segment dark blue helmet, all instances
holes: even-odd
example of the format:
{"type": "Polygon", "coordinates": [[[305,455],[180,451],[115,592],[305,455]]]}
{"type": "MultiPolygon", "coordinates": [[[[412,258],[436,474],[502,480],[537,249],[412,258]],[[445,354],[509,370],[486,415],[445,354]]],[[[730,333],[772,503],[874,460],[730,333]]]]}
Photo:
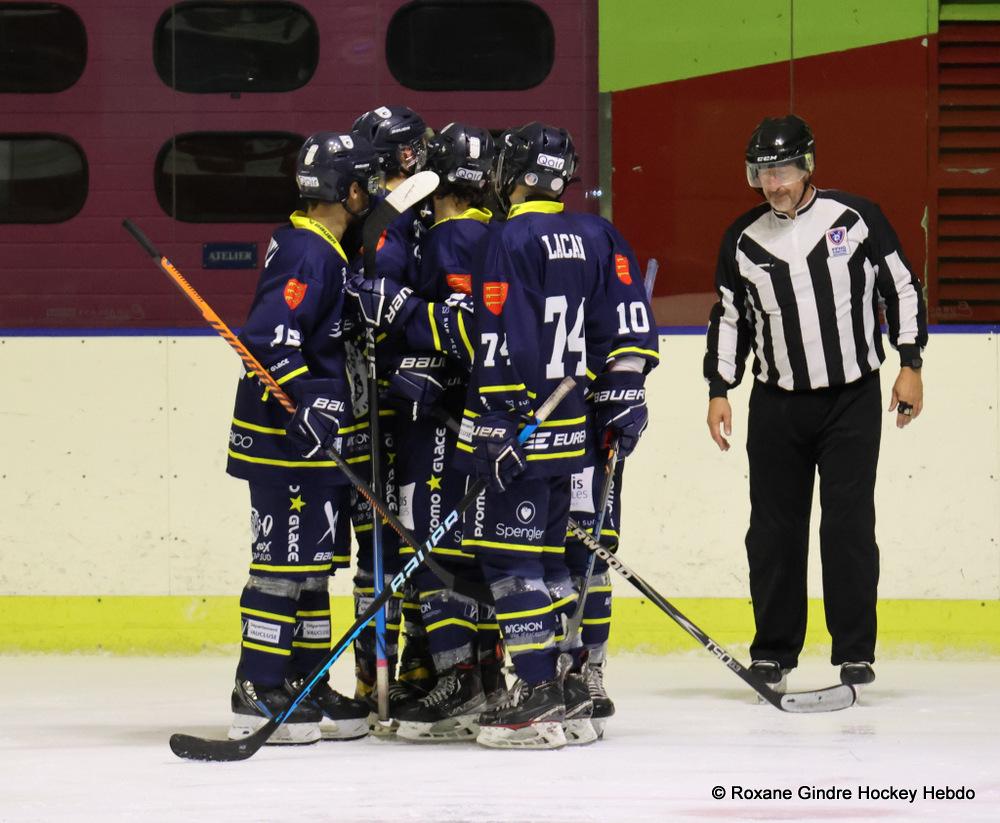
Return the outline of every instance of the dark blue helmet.
{"type": "Polygon", "coordinates": [[[330,202],[342,202],[346,200],[352,182],[358,182],[362,189],[371,194],[377,193],[381,184],[381,178],[376,154],[368,141],[358,136],[333,132],[318,132],[307,139],[299,152],[296,169],[296,182],[301,196],[306,199],[330,202]]]}
{"type": "Polygon", "coordinates": [[[419,171],[424,167],[427,157],[426,137],[427,131],[426,123],[416,112],[405,106],[382,106],[359,116],[352,127],[352,132],[361,135],[369,141],[378,155],[383,170],[388,177],[400,174],[410,175],[419,171]]]}
{"type": "Polygon", "coordinates": [[[495,180],[497,194],[503,206],[508,206],[510,194],[518,184],[523,185],[535,192],[558,200],[572,180],[577,164],[577,158],[571,136],[567,130],[537,122],[533,122],[519,128],[509,130],[501,136],[495,180]]]}
{"type": "Polygon", "coordinates": [[[490,181],[495,153],[494,141],[488,130],[460,123],[450,123],[429,141],[427,167],[439,175],[443,187],[459,189],[464,188],[477,191],[484,190],[490,181]]]}

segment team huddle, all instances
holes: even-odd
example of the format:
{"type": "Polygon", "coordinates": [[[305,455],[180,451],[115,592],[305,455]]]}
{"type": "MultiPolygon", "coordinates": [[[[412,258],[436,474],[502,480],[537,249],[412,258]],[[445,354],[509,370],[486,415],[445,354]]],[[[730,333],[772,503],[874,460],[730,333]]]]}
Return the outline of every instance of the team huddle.
{"type": "Polygon", "coordinates": [[[301,148],[295,173],[302,206],[273,234],[241,340],[298,407],[292,419],[250,371],[237,389],[227,471],[250,483],[253,560],[241,599],[242,645],[233,694],[231,740],[247,736],[287,708],[305,676],[331,651],[329,575],[350,565],[355,544],[354,613],[361,616],[415,550],[389,529],[330,457],[331,449],[362,476],[382,475],[375,488],[419,542],[437,530],[443,535],[385,612],[384,632],[369,624],[355,640],[356,695],[351,699],[318,682],[272,736],[271,743],[360,738],[372,729],[414,741],[472,740],[496,748],[553,748],[597,740],[615,708],[602,683],[612,608],[608,566],[566,531],[571,517],[610,547],[618,537],[622,467],[647,425],[644,380],[658,360],[657,334],[635,254],[610,222],[591,214],[567,212],[561,201],[578,161],[566,130],[534,122],[494,138],[488,130],[454,122],[433,133],[416,113],[405,107],[379,107],[359,117],[349,132],[320,132],[301,148]],[[430,196],[392,222],[371,249],[358,249],[360,226],[381,199],[425,169],[439,180],[430,196]],[[476,480],[486,488],[450,529],[439,529],[476,480]],[[564,397],[540,419],[545,400],[568,385],[564,397]],[[389,724],[375,721],[378,706],[388,710],[389,724]]]}

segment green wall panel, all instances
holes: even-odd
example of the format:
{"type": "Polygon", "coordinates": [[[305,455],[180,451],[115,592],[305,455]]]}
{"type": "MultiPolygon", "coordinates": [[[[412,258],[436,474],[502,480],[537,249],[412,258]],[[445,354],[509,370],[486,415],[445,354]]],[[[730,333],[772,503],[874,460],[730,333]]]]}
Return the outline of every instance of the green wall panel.
{"type": "Polygon", "coordinates": [[[709,4],[690,0],[599,0],[599,79],[601,91],[615,91],[783,61],[916,37],[937,29],[937,0],[791,0],[715,0],[709,4]]]}

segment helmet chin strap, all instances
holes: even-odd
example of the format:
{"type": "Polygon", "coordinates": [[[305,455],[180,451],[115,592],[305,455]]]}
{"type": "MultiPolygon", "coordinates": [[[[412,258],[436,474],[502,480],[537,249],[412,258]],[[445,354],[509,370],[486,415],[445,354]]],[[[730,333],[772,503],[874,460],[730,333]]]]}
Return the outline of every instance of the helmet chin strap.
{"type": "Polygon", "coordinates": [[[348,203],[348,196],[339,201],[340,203],[348,214],[355,218],[364,218],[371,212],[371,198],[369,195],[368,205],[363,209],[356,211],[352,210],[348,203]]]}
{"type": "Polygon", "coordinates": [[[794,209],[797,211],[808,191],[811,186],[811,174],[805,178],[802,193],[797,203],[795,204],[794,209]]]}

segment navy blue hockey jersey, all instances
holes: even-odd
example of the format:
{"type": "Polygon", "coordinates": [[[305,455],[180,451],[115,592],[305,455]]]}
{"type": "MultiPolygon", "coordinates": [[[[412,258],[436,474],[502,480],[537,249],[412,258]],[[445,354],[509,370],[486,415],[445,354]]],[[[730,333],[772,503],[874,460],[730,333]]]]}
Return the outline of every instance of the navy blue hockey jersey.
{"type": "MultiPolygon", "coordinates": [[[[351,394],[347,376],[343,335],[344,287],[348,263],[339,242],[324,226],[300,212],[295,212],[288,223],[273,233],[248,317],[239,337],[297,404],[305,394],[320,394],[349,403],[351,394]]],[[[320,454],[309,460],[302,457],[301,448],[284,434],[290,416],[251,373],[246,373],[238,385],[228,453],[227,472],[235,477],[262,482],[280,483],[307,480],[338,484],[347,482],[330,459],[320,454]]],[[[353,442],[363,426],[355,426],[352,419],[342,420],[342,435],[333,446],[351,462],[363,462],[369,459],[361,445],[353,442]]]]}
{"type": "Polygon", "coordinates": [[[647,360],[647,370],[658,361],[657,333],[644,301],[636,297],[637,266],[633,255],[609,223],[591,215],[564,212],[561,202],[531,201],[513,206],[506,223],[488,236],[482,260],[473,273],[473,295],[475,303],[475,358],[459,443],[459,456],[471,454],[471,437],[476,418],[488,412],[505,411],[531,415],[566,375],[576,377],[577,385],[525,446],[529,465],[525,476],[548,476],[574,473],[594,461],[587,430],[586,385],[608,361],[631,354],[647,360]]]}

